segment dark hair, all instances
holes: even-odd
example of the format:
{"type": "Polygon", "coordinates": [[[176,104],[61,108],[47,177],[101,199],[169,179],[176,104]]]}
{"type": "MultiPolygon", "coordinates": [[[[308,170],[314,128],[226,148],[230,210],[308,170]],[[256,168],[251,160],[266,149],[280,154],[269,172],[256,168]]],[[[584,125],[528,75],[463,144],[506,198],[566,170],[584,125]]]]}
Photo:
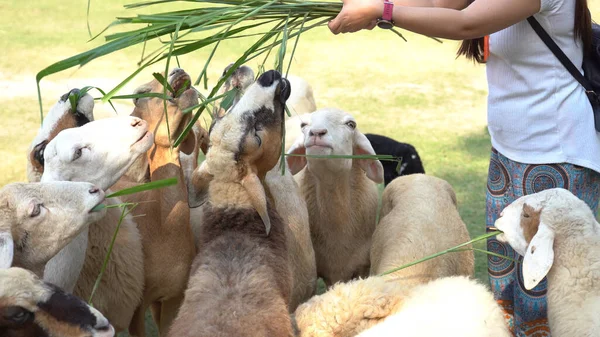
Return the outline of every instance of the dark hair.
{"type": "MultiPolygon", "coordinates": [[[[574,25],[575,38],[581,39],[583,43],[584,53],[586,54],[591,50],[592,32],[592,24],[591,15],[587,4],[587,0],[576,0],[575,16],[574,25]]],[[[457,56],[463,55],[469,59],[471,59],[475,62],[480,63],[484,63],[484,37],[468,40],[464,40],[457,52],[457,56]]]]}

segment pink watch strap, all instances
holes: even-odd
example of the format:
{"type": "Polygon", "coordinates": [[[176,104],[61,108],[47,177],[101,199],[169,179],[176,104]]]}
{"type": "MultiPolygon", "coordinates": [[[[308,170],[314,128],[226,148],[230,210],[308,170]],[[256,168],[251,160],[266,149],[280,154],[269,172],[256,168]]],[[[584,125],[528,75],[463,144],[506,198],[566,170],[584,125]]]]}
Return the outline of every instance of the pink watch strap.
{"type": "Polygon", "coordinates": [[[382,19],[389,21],[392,21],[393,13],[393,2],[386,0],[384,0],[384,8],[383,12],[382,19]]]}

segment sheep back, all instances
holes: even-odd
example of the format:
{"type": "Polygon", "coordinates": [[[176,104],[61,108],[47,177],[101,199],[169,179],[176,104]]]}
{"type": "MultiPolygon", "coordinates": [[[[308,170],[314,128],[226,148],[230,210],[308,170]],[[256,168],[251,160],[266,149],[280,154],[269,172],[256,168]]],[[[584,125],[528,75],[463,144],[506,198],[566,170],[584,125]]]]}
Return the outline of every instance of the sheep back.
{"type": "MultiPolygon", "coordinates": [[[[452,187],[445,180],[422,174],[414,174],[397,178],[385,188],[382,198],[382,217],[373,235],[371,251],[371,275],[377,275],[394,268],[455,246],[470,240],[468,231],[457,210],[456,197],[452,187]]],[[[419,284],[438,278],[457,275],[472,276],[474,271],[474,256],[472,250],[444,255],[395,272],[391,277],[402,281],[402,285],[419,284]]]]}
{"type": "Polygon", "coordinates": [[[272,208],[268,208],[272,227],[268,237],[265,233],[264,225],[260,217],[253,208],[217,207],[207,204],[200,236],[200,250],[193,264],[184,302],[168,336],[249,336],[292,336],[292,327],[288,309],[292,283],[288,260],[285,231],[281,217],[272,208]]]}

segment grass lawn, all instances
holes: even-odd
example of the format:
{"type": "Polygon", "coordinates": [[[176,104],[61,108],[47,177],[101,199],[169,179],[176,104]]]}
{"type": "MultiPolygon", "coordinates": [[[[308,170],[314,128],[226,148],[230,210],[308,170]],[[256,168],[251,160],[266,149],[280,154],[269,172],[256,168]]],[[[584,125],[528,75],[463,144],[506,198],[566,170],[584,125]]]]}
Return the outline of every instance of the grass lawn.
{"type": "MultiPolygon", "coordinates": [[[[318,107],[338,107],[355,115],[360,131],[382,134],[414,145],[420,153],[427,173],[447,180],[456,189],[460,212],[473,237],[484,232],[485,191],[490,145],[486,124],[486,103],[487,87],[484,67],[455,57],[458,42],[446,41],[442,44],[422,36],[406,33],[407,43],[388,31],[378,30],[335,36],[325,27],[319,27],[301,37],[290,72],[304,77],[313,87],[318,107]]],[[[101,39],[89,42],[86,24],[86,1],[66,0],[42,0],[18,1],[0,0],[0,10],[3,14],[0,23],[0,96],[3,102],[1,119],[3,130],[0,134],[0,186],[10,182],[26,181],[26,152],[40,122],[34,74],[52,63],[101,44],[101,39]]],[[[93,85],[108,91],[136,69],[141,52],[140,45],[94,61],[80,69],[72,69],[46,78],[41,82],[44,111],[48,110],[58,97],[72,88],[93,85]]],[[[122,9],[122,5],[133,1],[91,1],[90,22],[92,33],[97,33],[116,17],[135,14],[122,9]]],[[[223,42],[209,69],[209,90],[216,82],[224,67],[241,55],[251,41],[223,42]]],[[[211,48],[179,58],[180,65],[195,78],[201,71],[211,48]]],[[[130,93],[138,85],[151,80],[151,72],[165,70],[163,63],[142,72],[121,93],[130,93]]],[[[487,278],[485,255],[476,252],[476,276],[483,280],[487,278]]],[[[129,101],[118,101],[117,108],[119,114],[129,114],[133,108],[129,101]]],[[[109,106],[97,103],[96,114],[114,115],[109,106]]],[[[600,19],[600,2],[591,2],[593,16],[600,19]]],[[[143,10],[147,12],[174,8],[162,5],[143,10]]],[[[260,58],[248,64],[256,70],[260,58]]],[[[205,94],[209,91],[198,86],[205,94]]]]}

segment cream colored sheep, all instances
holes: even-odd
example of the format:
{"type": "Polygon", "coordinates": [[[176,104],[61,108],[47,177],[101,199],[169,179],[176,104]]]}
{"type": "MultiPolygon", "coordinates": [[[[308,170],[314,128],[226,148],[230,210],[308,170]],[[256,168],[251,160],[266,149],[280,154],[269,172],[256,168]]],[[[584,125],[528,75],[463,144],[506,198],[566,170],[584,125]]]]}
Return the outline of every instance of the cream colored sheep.
{"type": "Polygon", "coordinates": [[[405,337],[430,337],[439,336],[462,337],[507,337],[511,336],[505,323],[503,313],[490,292],[481,284],[462,276],[441,278],[422,285],[405,287],[390,279],[374,276],[364,279],[354,280],[347,283],[338,283],[323,295],[316,296],[297,308],[295,315],[300,337],[352,337],[356,336],[405,337]]]}
{"type": "Polygon", "coordinates": [[[504,209],[495,223],[495,227],[505,232],[497,237],[500,241],[509,243],[523,258],[523,281],[526,289],[532,289],[547,275],[547,302],[548,320],[551,334],[555,337],[580,336],[600,336],[600,239],[600,226],[589,206],[566,189],[553,188],[519,198],[504,209]]]}
{"type": "MultiPolygon", "coordinates": [[[[371,275],[377,275],[397,267],[466,242],[470,240],[468,231],[458,212],[455,192],[446,180],[422,174],[413,174],[396,178],[385,188],[382,199],[381,219],[373,235],[371,250],[371,275]]],[[[444,255],[389,274],[403,286],[421,284],[441,277],[462,275],[473,276],[474,268],[474,256],[472,250],[444,255]]]]}
{"type": "Polygon", "coordinates": [[[0,335],[6,337],[114,337],[114,329],[106,318],[95,309],[89,306],[82,300],[63,291],[52,284],[44,283],[33,272],[23,269],[14,267],[7,269],[0,269],[0,335]]]}
{"type": "Polygon", "coordinates": [[[273,70],[265,73],[251,86],[233,109],[215,122],[210,133],[211,146],[206,159],[194,173],[193,183],[199,193],[196,197],[208,196],[200,238],[200,249],[192,267],[192,273],[182,306],[169,334],[174,337],[197,336],[282,336],[291,337],[293,333],[288,308],[291,290],[291,279],[285,234],[285,225],[268,200],[262,183],[267,172],[275,166],[280,152],[284,102],[289,95],[289,83],[273,70]]]}
{"type": "MultiPolygon", "coordinates": [[[[308,207],[311,236],[315,252],[317,265],[317,273],[329,287],[339,281],[346,281],[359,276],[368,276],[370,264],[369,258],[372,235],[375,229],[378,195],[376,183],[383,183],[383,168],[379,160],[365,159],[315,158],[299,156],[287,156],[287,162],[293,175],[300,172],[296,178],[300,186],[308,207]]],[[[357,128],[356,120],[350,115],[338,109],[321,109],[311,114],[309,122],[303,126],[303,134],[296,141],[287,153],[295,155],[375,155],[369,141],[357,128]]]]}
{"type": "MultiPolygon", "coordinates": [[[[79,127],[62,130],[56,137],[48,142],[44,152],[44,171],[41,181],[91,181],[103,189],[107,189],[121,177],[136,158],[147,151],[153,142],[153,134],[149,132],[147,123],[135,117],[104,118],[79,127]]],[[[144,280],[142,245],[139,231],[131,216],[127,216],[121,225],[111,255],[111,260],[94,297],[94,305],[105,313],[118,331],[127,329],[136,307],[141,299],[144,280]]],[[[44,279],[55,284],[73,286],[73,293],[83,298],[89,298],[117,227],[121,211],[117,209],[108,209],[106,216],[90,227],[88,235],[79,235],[46,265],[44,279]],[[77,261],[82,254],[85,262],[79,269],[72,261],[77,261]]],[[[106,204],[117,204],[122,202],[115,197],[106,204]]]]}
{"type": "Polygon", "coordinates": [[[291,265],[293,285],[289,309],[292,313],[299,304],[310,298],[315,293],[317,284],[317,276],[315,254],[311,240],[307,206],[298,186],[287,167],[282,176],[280,162],[266,174],[265,187],[272,200],[277,211],[287,225],[286,232],[289,260],[291,265]]]}
{"type": "Polygon", "coordinates": [[[91,211],[104,200],[104,192],[90,183],[76,182],[52,182],[50,183],[15,183],[9,184],[0,189],[0,269],[12,266],[27,268],[42,277],[45,264],[90,224],[94,223],[105,215],[107,210],[91,211]]]}

